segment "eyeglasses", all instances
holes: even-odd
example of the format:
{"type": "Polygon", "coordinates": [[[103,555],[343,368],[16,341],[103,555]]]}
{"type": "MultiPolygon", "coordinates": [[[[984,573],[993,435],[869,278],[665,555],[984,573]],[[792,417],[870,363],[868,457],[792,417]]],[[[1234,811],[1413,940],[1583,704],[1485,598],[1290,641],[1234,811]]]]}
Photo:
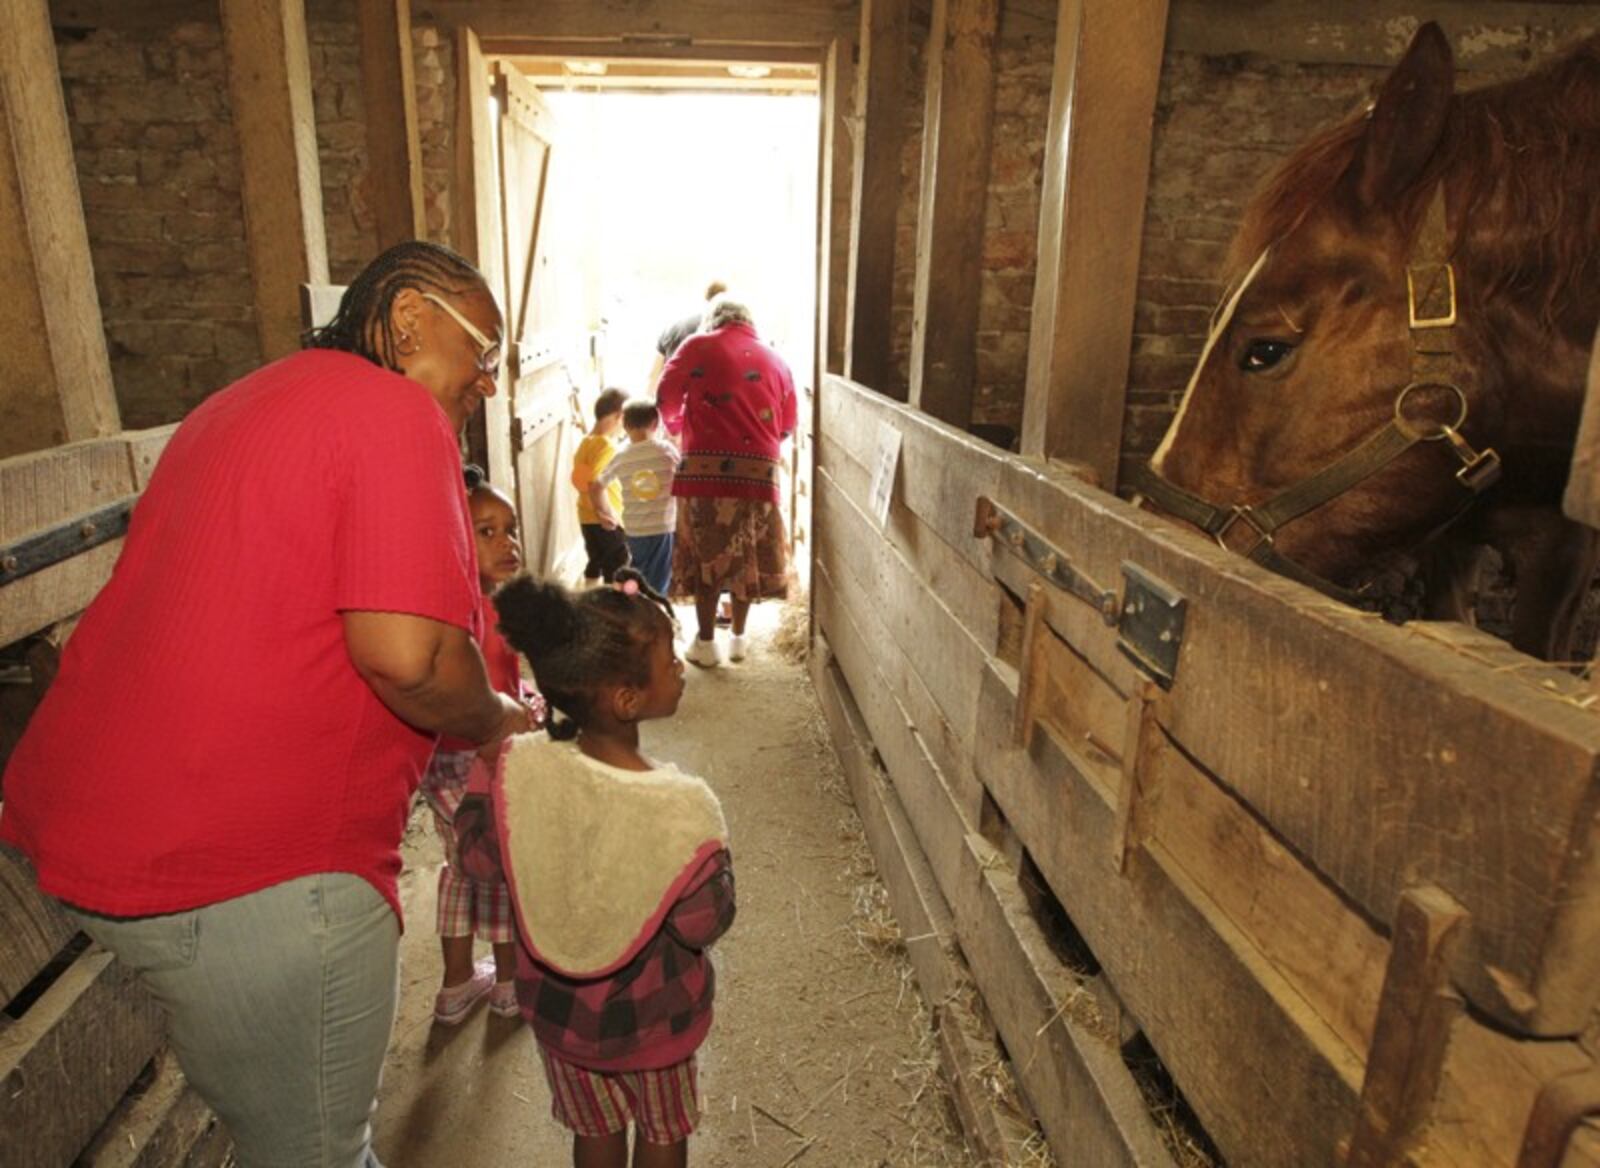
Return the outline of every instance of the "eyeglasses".
{"type": "Polygon", "coordinates": [[[479,371],[492,378],[498,377],[501,360],[501,347],[499,342],[492,341],[477,328],[463,315],[438,295],[428,292],[421,292],[422,297],[438,306],[463,328],[479,349],[477,364],[479,371]]]}

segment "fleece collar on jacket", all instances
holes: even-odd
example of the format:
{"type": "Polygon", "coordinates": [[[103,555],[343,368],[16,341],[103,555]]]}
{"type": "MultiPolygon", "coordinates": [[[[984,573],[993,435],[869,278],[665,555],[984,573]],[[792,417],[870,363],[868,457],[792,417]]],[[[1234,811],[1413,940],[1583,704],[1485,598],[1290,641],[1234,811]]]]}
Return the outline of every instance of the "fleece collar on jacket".
{"type": "Polygon", "coordinates": [[[555,742],[542,733],[517,736],[501,754],[492,784],[505,870],[524,944],[539,961],[570,978],[602,977],[625,965],[653,937],[688,882],[710,855],[726,846],[727,828],[718,800],[704,781],[668,766],[645,772],[627,771],[590,759],[571,742],[555,742]]]}

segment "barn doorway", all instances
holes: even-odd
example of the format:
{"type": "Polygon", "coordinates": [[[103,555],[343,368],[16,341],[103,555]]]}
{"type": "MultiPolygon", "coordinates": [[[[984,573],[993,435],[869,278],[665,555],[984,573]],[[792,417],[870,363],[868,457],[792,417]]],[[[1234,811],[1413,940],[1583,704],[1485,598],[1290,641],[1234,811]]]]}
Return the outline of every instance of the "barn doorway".
{"type": "MultiPolygon", "coordinates": [[[[802,417],[809,421],[815,381],[820,118],[816,64],[515,56],[489,58],[491,140],[502,238],[509,366],[504,410],[489,413],[482,445],[492,468],[494,447],[503,444],[523,520],[525,556],[532,571],[571,579],[582,566],[582,551],[567,474],[573,451],[592,418],[591,403],[601,388],[620,387],[636,398],[651,396],[658,338],[668,326],[703,307],[705,288],[716,280],[751,307],[759,335],[778,350],[793,371],[802,417]]],[[[808,493],[810,448],[804,427],[786,449],[785,512],[797,574],[807,583],[808,493]]]]}

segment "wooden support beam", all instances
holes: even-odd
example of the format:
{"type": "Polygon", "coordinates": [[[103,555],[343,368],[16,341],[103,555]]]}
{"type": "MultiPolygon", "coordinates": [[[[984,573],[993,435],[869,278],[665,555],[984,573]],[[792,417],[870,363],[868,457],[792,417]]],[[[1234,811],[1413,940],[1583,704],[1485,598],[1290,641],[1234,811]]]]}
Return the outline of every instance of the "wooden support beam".
{"type": "Polygon", "coordinates": [[[410,0],[357,0],[363,102],[365,113],[368,153],[367,195],[374,217],[380,251],[405,240],[426,238],[420,143],[415,95],[410,0]]]}
{"type": "Polygon", "coordinates": [[[7,309],[0,319],[0,457],[115,433],[120,424],[103,331],[47,0],[2,0],[0,8],[0,146],[0,263],[8,274],[7,309]]]}
{"type": "Polygon", "coordinates": [[[1467,926],[1467,913],[1452,897],[1435,887],[1425,886],[1403,892],[1396,912],[1390,959],[1386,970],[1355,1130],[1350,1143],[1347,1168],[1382,1168],[1403,1163],[1428,1122],[1438,1089],[1451,1029],[1462,1008],[1462,1000],[1450,985],[1450,972],[1467,926]]]}
{"type": "MultiPolygon", "coordinates": [[[[461,253],[475,264],[505,310],[505,276],[498,174],[492,138],[498,131],[490,117],[490,71],[476,31],[470,28],[457,28],[455,32],[456,99],[455,116],[455,244],[461,253]]],[[[492,482],[509,493],[515,493],[514,458],[511,445],[512,377],[508,362],[501,375],[499,390],[469,424],[469,443],[482,451],[492,482]]]]}
{"type": "Polygon", "coordinates": [[[1159,82],[1168,0],[1060,0],[1050,114],[1047,138],[1022,435],[1023,454],[1076,461],[1092,466],[1108,490],[1115,487],[1129,364],[1156,95],[1159,82]]]}
{"type": "Polygon", "coordinates": [[[804,44],[823,46],[855,25],[856,0],[790,0],[753,4],[731,4],[723,0],[543,0],[533,5],[524,0],[418,0],[415,10],[417,20],[475,29],[485,40],[520,37],[594,39],[625,39],[636,42],[723,44],[731,43],[804,44]]]}
{"type": "Polygon", "coordinates": [[[994,93],[994,52],[999,0],[935,0],[927,52],[927,76],[910,363],[910,403],[964,430],[969,423],[976,373],[976,333],[994,93]]]}
{"type": "Polygon", "coordinates": [[[826,245],[828,250],[827,289],[824,338],[826,343],[826,371],[835,372],[843,370],[847,327],[847,308],[850,264],[852,184],[854,171],[853,120],[857,79],[854,63],[857,51],[853,28],[830,44],[829,60],[833,62],[831,99],[827,102],[829,160],[822,194],[828,200],[826,245]]]}
{"type": "Polygon", "coordinates": [[[863,0],[854,125],[847,323],[843,359],[844,376],[884,392],[894,384],[893,331],[890,325],[893,299],[896,225],[901,193],[900,170],[905,128],[904,92],[909,63],[909,0],[863,0]]]}
{"type": "Polygon", "coordinates": [[[259,338],[263,357],[269,361],[299,349],[300,330],[299,285],[330,283],[329,278],[303,0],[220,0],[233,119],[240,148],[243,204],[259,338]]]}

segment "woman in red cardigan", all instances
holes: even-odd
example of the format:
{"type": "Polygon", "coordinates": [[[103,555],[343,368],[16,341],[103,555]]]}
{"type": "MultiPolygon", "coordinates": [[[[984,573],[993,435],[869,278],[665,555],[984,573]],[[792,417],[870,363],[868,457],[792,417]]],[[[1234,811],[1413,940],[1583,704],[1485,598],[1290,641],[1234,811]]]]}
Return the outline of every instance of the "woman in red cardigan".
{"type": "Polygon", "coordinates": [[[789,574],[786,537],[780,507],[780,446],[796,426],[796,399],[790,370],[780,356],[757,336],[746,306],[721,296],[708,307],[703,330],[682,342],[663,372],[657,393],[663,424],[675,437],[684,456],[671,490],[681,500],[673,567],[673,593],[696,605],[698,636],[686,656],[694,665],[720,665],[723,653],[714,638],[716,606],[723,591],[732,595],[732,634],[728,656],[736,662],[745,656],[745,625],[751,603],[786,596],[789,574]]]}

